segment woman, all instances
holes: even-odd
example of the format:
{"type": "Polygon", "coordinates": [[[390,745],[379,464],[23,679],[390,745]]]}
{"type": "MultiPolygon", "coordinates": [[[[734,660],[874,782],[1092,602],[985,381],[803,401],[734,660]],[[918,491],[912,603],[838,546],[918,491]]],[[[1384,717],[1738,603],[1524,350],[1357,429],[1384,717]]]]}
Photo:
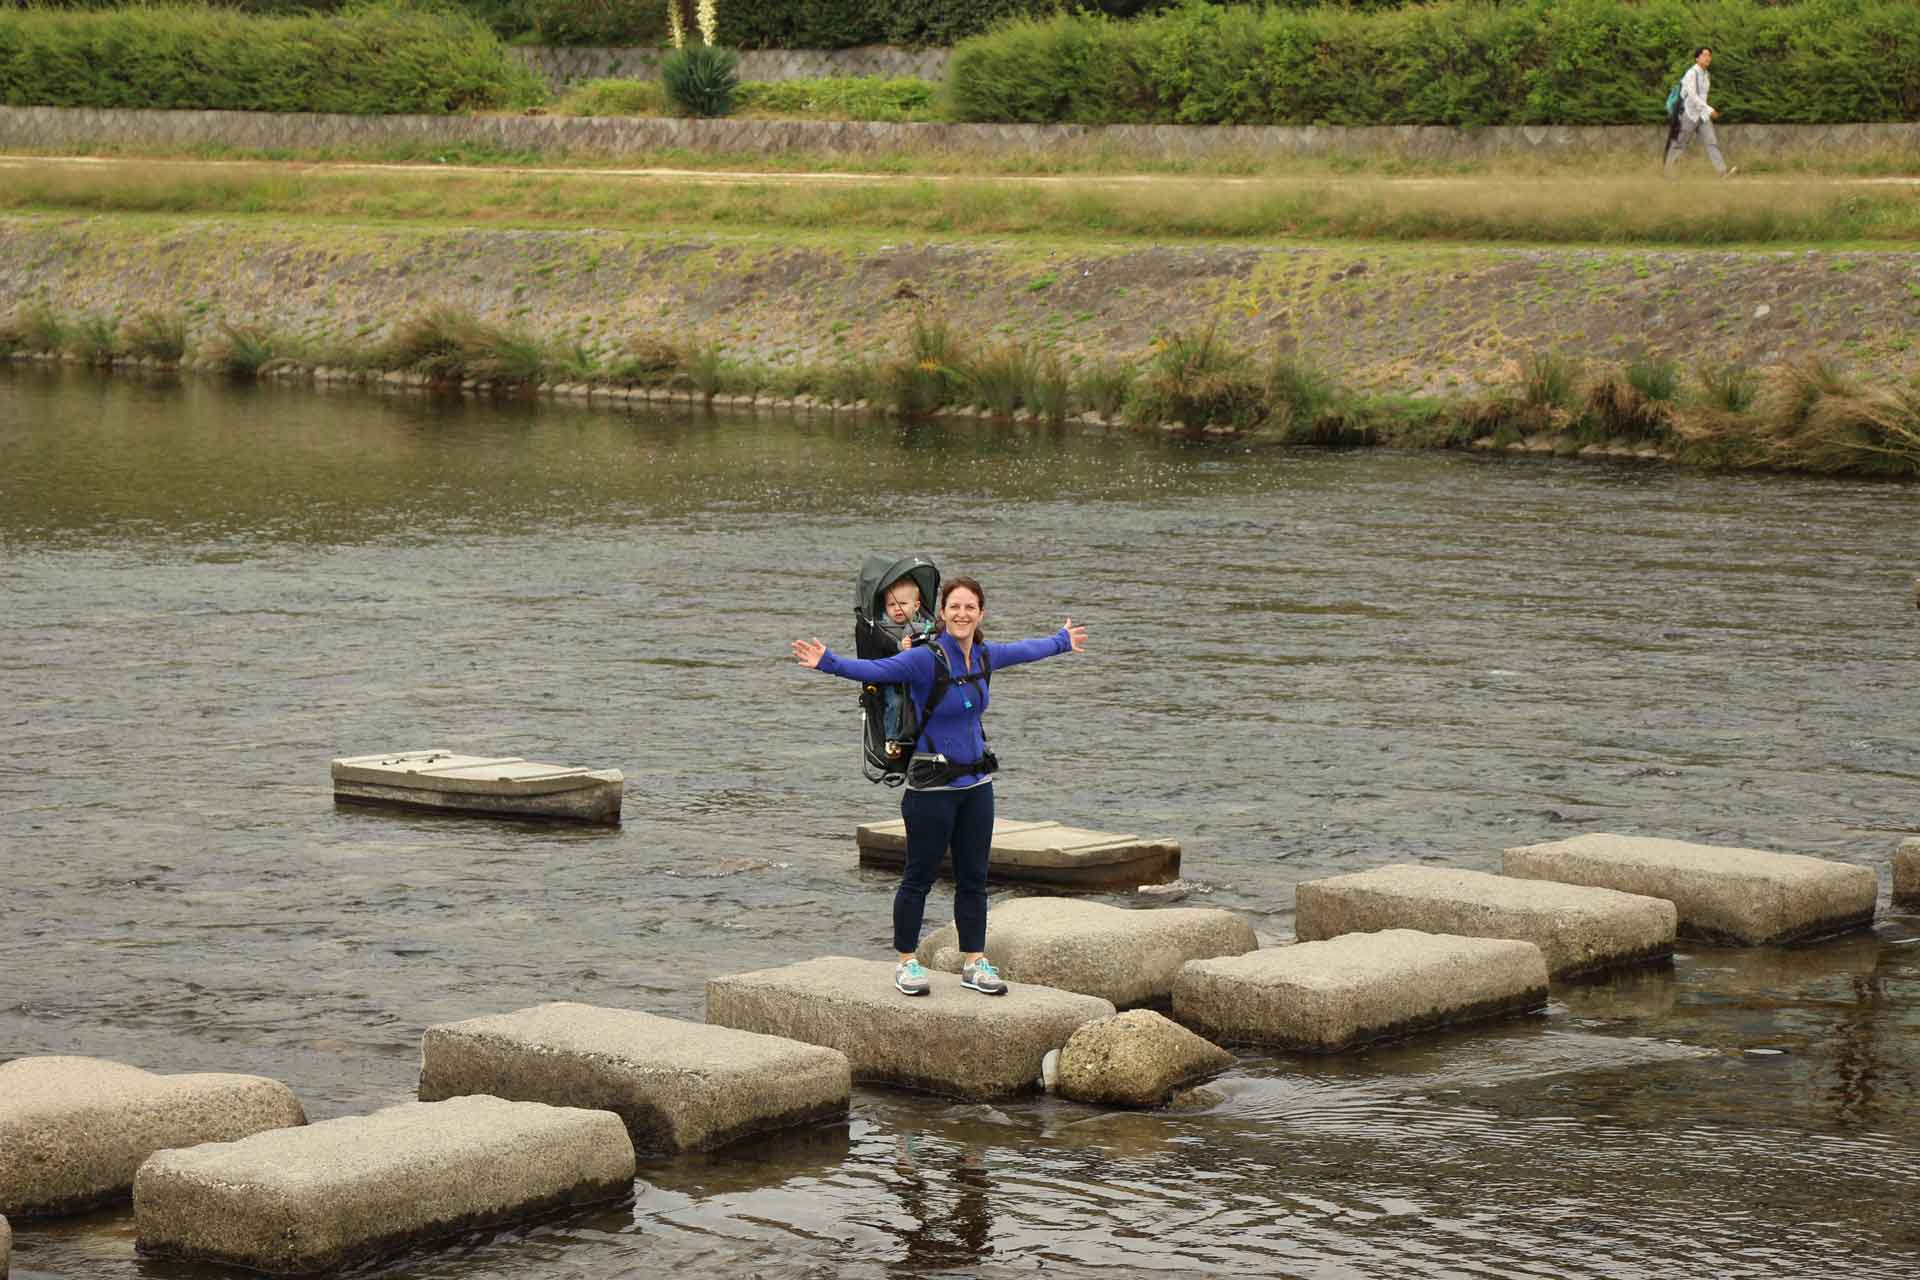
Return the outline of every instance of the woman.
{"type": "Polygon", "coordinates": [[[984,954],[987,916],[986,883],[995,812],[991,774],[998,765],[987,749],[982,724],[991,672],[1058,654],[1084,651],[1085,629],[1067,621],[1052,637],[989,643],[982,635],[985,593],[978,581],[963,576],[948,580],[941,588],[934,641],[886,658],[865,660],[837,656],[818,640],[795,640],[792,651],[800,665],[856,681],[905,684],[922,721],[901,804],[907,839],[906,865],[894,902],[895,985],[904,995],[928,995],[931,981],[915,957],[927,896],[950,846],[955,882],[955,921],[963,954],[962,985],[988,995],[1003,995],[1008,988],[984,954]]]}

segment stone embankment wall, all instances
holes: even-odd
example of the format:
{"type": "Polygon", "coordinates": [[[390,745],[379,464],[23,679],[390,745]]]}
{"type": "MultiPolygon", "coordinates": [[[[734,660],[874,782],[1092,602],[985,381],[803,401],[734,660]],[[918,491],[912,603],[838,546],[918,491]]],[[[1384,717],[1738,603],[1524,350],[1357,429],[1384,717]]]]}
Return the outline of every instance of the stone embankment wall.
{"type": "MultiPolygon", "coordinates": [[[[941,48],[915,50],[875,44],[836,50],[749,50],[740,52],[739,75],[742,80],[774,81],[854,76],[910,77],[936,81],[944,79],[952,51],[941,48]]],[[[593,78],[658,79],[660,62],[669,50],[641,47],[510,46],[508,51],[557,89],[593,78]]]]}
{"type": "MultiPolygon", "coordinates": [[[[1432,160],[1467,160],[1505,154],[1655,157],[1659,151],[1660,129],[1634,126],[1407,127],[1113,126],[893,123],[630,117],[356,115],[0,107],[0,149],[75,150],[107,144],[187,147],[207,144],[278,150],[388,147],[397,144],[488,144],[507,149],[614,158],[675,150],[734,155],[800,152],[828,156],[946,153],[1091,153],[1115,160],[1171,160],[1218,156],[1369,154],[1432,160]]],[[[1740,154],[1816,152],[1829,161],[1899,149],[1920,155],[1920,123],[1829,125],[1728,125],[1720,131],[1726,146],[1740,154]]]]}

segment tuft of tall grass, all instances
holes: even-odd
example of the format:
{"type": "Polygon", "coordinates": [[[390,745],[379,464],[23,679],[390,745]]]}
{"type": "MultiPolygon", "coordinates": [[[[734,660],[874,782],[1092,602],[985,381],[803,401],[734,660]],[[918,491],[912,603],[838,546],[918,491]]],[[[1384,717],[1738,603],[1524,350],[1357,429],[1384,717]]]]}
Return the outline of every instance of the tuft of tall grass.
{"type": "Polygon", "coordinates": [[[709,341],[696,346],[687,362],[686,374],[693,388],[709,402],[721,389],[726,379],[726,369],[719,343],[709,341]]]}
{"type": "Polygon", "coordinates": [[[476,326],[473,318],[450,307],[437,307],[398,324],[376,357],[380,366],[389,369],[410,369],[440,381],[458,381],[466,376],[469,346],[476,326]]]}
{"type": "Polygon", "coordinates": [[[610,365],[609,374],[616,381],[637,385],[663,385],[683,369],[688,359],[687,354],[674,344],[652,335],[640,334],[632,338],[623,354],[610,365]]]}
{"type": "Polygon", "coordinates": [[[28,351],[43,354],[55,353],[66,349],[71,340],[70,325],[46,303],[34,303],[26,307],[19,315],[14,326],[18,346],[28,351]]]}
{"type": "Polygon", "coordinates": [[[1531,407],[1545,409],[1573,409],[1578,394],[1579,366],[1575,360],[1552,351],[1533,351],[1524,356],[1521,365],[1521,395],[1523,403],[1531,407]]]}
{"type": "Polygon", "coordinates": [[[127,349],[132,355],[176,364],[183,359],[187,348],[188,322],[184,312],[148,310],[141,313],[128,328],[126,339],[127,349]]]}
{"type": "Polygon", "coordinates": [[[116,317],[100,313],[88,313],[80,318],[70,329],[67,350],[87,363],[98,365],[112,364],[122,349],[119,339],[119,323],[116,317]]]}
{"type": "Polygon", "coordinates": [[[1268,366],[1265,383],[1266,398],[1272,420],[1291,441],[1302,443],[1318,443],[1323,422],[1337,434],[1342,434],[1340,422],[1327,420],[1340,394],[1331,378],[1313,365],[1291,354],[1277,352],[1268,366]]]}
{"type": "Polygon", "coordinates": [[[1753,407],[1758,394],[1759,384],[1757,377],[1749,370],[1733,362],[1702,366],[1696,373],[1703,402],[1711,408],[1729,414],[1743,414],[1753,407]]]}
{"type": "Polygon", "coordinates": [[[1644,400],[1655,403],[1671,403],[1677,400],[1680,388],[1680,379],[1676,363],[1669,358],[1644,355],[1633,358],[1626,367],[1625,376],[1628,383],[1644,400]]]}
{"type": "Polygon", "coordinates": [[[1091,412],[1107,420],[1119,418],[1132,392],[1137,374],[1133,366],[1116,361],[1104,361],[1083,368],[1075,381],[1073,391],[1075,400],[1084,412],[1091,412]]]}
{"type": "Polygon", "coordinates": [[[1200,329],[1179,331],[1156,341],[1154,357],[1137,385],[1130,407],[1136,421],[1146,424],[1179,423],[1191,427],[1224,426],[1244,429],[1259,424],[1268,414],[1263,378],[1252,369],[1251,354],[1218,335],[1217,320],[1200,329]]]}
{"type": "Polygon", "coordinates": [[[210,353],[225,373],[237,379],[258,378],[279,355],[280,339],[263,326],[236,325],[222,320],[219,335],[210,345],[210,353]]]}
{"type": "Polygon", "coordinates": [[[1031,359],[1025,346],[1018,343],[1002,341],[987,349],[968,362],[963,374],[968,396],[973,404],[998,417],[1010,417],[1024,405],[1033,375],[1031,359]]]}
{"type": "Polygon", "coordinates": [[[1073,400],[1072,374],[1057,350],[1049,349],[1029,363],[1029,376],[1023,399],[1032,413],[1053,426],[1062,424],[1072,410],[1073,400]]]}
{"type": "Polygon", "coordinates": [[[875,402],[882,398],[883,383],[870,366],[857,361],[843,360],[820,373],[817,379],[794,379],[794,385],[787,394],[806,394],[805,384],[811,382],[813,392],[834,405],[849,405],[861,401],[875,402]]]}
{"type": "Polygon", "coordinates": [[[960,399],[967,381],[963,370],[971,361],[964,340],[944,316],[929,315],[924,308],[917,310],[901,351],[882,373],[888,401],[901,418],[925,417],[960,399]]]}
{"type": "Polygon", "coordinates": [[[667,114],[667,101],[664,86],[657,80],[593,79],[572,87],[549,108],[554,114],[595,117],[632,116],[661,116],[667,114]]]}

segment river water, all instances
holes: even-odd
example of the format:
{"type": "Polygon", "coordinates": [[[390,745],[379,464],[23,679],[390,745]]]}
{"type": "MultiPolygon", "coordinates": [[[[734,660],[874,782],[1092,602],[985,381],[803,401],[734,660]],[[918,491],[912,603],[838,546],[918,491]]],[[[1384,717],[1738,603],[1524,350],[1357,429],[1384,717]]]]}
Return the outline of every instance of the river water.
{"type": "MultiPolygon", "coordinates": [[[[1880,866],[1920,814],[1914,722],[1920,491],[1910,486],[1445,454],[1287,451],[1026,429],[622,413],[0,371],[0,1056],[77,1052],[170,1071],[235,1070],[285,1079],[319,1119],[409,1098],[425,1025],[565,998],[699,1019],[707,977],[835,953],[886,955],[891,878],[856,868],[853,828],[898,806],[859,777],[853,687],[794,667],[793,637],[849,641],[852,575],[869,551],[917,551],[987,584],[990,631],[1012,637],[1085,621],[1092,651],[1004,674],[993,690],[1000,813],[1181,838],[1191,904],[1230,908],[1284,935],[1299,881],[1404,860],[1495,870],[1503,847],[1600,829],[1757,846],[1880,866]],[[624,827],[592,831],[334,808],[328,757],[428,745],[622,767],[629,778],[624,827]]],[[[1685,949],[1671,968],[1557,990],[1548,1015],[1328,1060],[1246,1054],[1200,1110],[1124,1115],[1038,1098],[988,1107],[858,1088],[850,1121],[644,1168],[634,1204],[402,1261],[400,1277],[1091,1275],[1710,1277],[1920,1275],[1920,918],[1890,912],[1871,931],[1797,949],[1685,949]]],[[[135,1259],[124,1211],[18,1231],[15,1277],[202,1275],[135,1259]]]]}

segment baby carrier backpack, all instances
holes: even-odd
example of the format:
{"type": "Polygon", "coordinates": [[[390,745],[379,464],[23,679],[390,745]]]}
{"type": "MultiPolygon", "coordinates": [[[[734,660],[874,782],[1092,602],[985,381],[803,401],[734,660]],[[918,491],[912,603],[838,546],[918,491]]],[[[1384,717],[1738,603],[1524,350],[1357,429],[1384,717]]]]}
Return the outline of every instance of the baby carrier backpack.
{"type": "MultiPolygon", "coordinates": [[[[857,658],[876,659],[898,655],[900,630],[888,618],[884,599],[888,588],[902,578],[911,578],[920,590],[923,608],[931,613],[938,596],[940,576],[932,562],[922,557],[867,556],[856,579],[854,641],[857,658]]],[[[905,684],[884,686],[863,681],[859,696],[862,725],[863,772],[869,781],[897,787],[905,781],[913,743],[921,731],[921,709],[915,707],[905,684]],[[891,739],[886,728],[886,706],[890,696],[897,700],[901,724],[891,739]]]]}

